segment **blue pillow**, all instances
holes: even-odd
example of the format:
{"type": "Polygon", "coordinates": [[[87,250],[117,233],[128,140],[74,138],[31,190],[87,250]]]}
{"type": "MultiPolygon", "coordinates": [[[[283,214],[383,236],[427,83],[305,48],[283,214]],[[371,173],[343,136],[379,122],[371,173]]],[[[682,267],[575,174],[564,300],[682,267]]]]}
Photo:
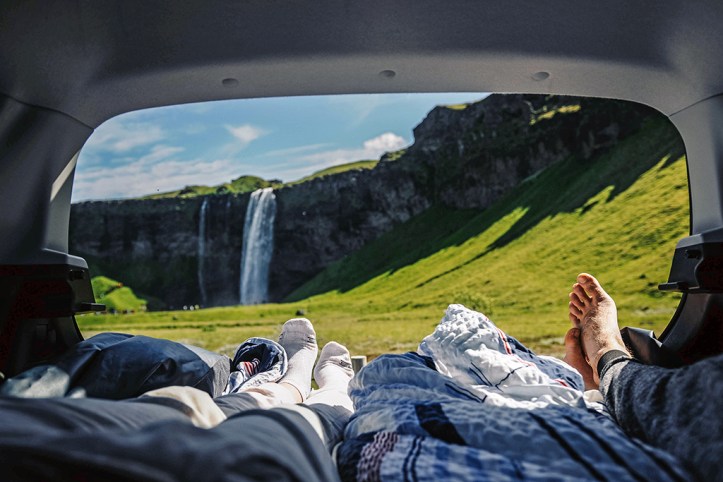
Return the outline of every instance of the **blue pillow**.
{"type": "Polygon", "coordinates": [[[101,333],[76,345],[58,359],[54,365],[36,367],[7,381],[2,388],[3,395],[26,397],[49,396],[60,396],[83,393],[90,397],[110,399],[122,399],[136,397],[150,390],[175,385],[196,387],[214,397],[221,395],[229,380],[231,361],[229,357],[188,345],[163,339],[117,333],[101,333]]]}

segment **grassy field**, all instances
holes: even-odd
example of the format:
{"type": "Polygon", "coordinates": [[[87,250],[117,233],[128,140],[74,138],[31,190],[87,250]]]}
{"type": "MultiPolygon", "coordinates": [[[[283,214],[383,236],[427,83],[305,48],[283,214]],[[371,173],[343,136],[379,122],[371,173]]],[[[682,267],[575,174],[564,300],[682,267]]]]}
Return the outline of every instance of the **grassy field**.
{"type": "Polygon", "coordinates": [[[132,289],[117,281],[104,276],[98,276],[93,278],[91,282],[93,291],[97,302],[106,305],[106,309],[111,312],[116,311],[138,311],[145,310],[147,304],[146,300],[136,296],[132,289]]]}
{"type": "Polygon", "coordinates": [[[282,323],[301,309],[316,325],[320,344],[333,339],[348,345],[353,354],[371,355],[415,349],[422,338],[433,330],[448,304],[458,302],[485,312],[503,329],[541,353],[561,355],[562,338],[569,325],[567,317],[567,295],[578,271],[587,271],[597,276],[617,301],[621,324],[652,329],[659,334],[675,311],[680,295],[659,293],[657,284],[666,281],[675,242],[688,233],[688,198],[685,160],[674,129],[664,122],[655,121],[605,154],[586,160],[571,157],[528,180],[486,211],[456,211],[436,206],[331,267],[291,295],[288,303],[179,312],[140,313],[133,315],[88,315],[77,318],[85,337],[101,331],[121,331],[180,340],[228,353],[249,336],[277,337],[282,323]]]}

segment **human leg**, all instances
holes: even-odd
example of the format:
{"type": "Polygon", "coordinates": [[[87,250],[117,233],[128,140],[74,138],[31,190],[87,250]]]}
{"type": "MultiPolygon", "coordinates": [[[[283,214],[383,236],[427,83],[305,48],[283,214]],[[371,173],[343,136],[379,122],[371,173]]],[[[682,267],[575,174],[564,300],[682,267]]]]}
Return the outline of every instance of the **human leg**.
{"type": "MultiPolygon", "coordinates": [[[[182,480],[287,481],[338,481],[336,470],[328,452],[310,425],[299,415],[282,409],[250,410],[230,419],[211,429],[198,428],[182,418],[178,420],[161,419],[133,430],[35,430],[25,426],[25,432],[14,434],[0,430],[0,480],[137,480],[152,481],[182,480]]],[[[34,402],[23,398],[19,403],[34,402]]],[[[120,402],[106,401],[111,406],[120,402]]]]}
{"type": "Polygon", "coordinates": [[[318,349],[316,342],[316,334],[310,321],[302,318],[288,320],[283,326],[279,341],[287,353],[287,371],[278,382],[268,383],[216,398],[215,402],[226,415],[230,416],[241,411],[259,408],[264,409],[269,409],[283,405],[302,403],[310,393],[312,372],[318,349]]]}
{"type": "MultiPolygon", "coordinates": [[[[319,389],[312,392],[305,404],[301,405],[296,403],[294,390],[289,390],[280,384],[265,384],[245,391],[216,398],[216,404],[229,417],[247,411],[260,408],[285,410],[299,414],[311,425],[329,450],[340,439],[344,428],[353,411],[353,405],[347,393],[348,384],[353,375],[349,353],[345,347],[335,342],[330,342],[323,349],[314,372],[319,389]]],[[[293,362],[289,361],[290,369],[293,362]]]]}
{"type": "Polygon", "coordinates": [[[353,405],[347,393],[348,384],[353,375],[350,356],[347,348],[335,342],[329,342],[323,349],[313,373],[319,387],[308,398],[305,405],[299,405],[301,392],[310,389],[311,370],[316,353],[315,333],[310,322],[304,319],[297,319],[286,322],[279,341],[287,351],[289,361],[287,374],[277,383],[268,383],[236,393],[215,398],[216,405],[230,418],[241,413],[260,408],[293,412],[303,417],[314,430],[327,448],[331,449],[341,438],[343,430],[353,411],[353,405]]]}
{"type": "MultiPolygon", "coordinates": [[[[597,371],[597,366],[600,359],[604,354],[613,350],[621,351],[629,356],[629,352],[625,346],[619,331],[616,306],[613,300],[603,289],[597,280],[592,276],[586,273],[581,273],[578,277],[569,296],[569,317],[575,328],[579,328],[579,344],[583,357],[592,372],[594,384],[598,385],[600,380],[597,371]]],[[[569,342],[566,337],[566,343],[569,360],[565,360],[585,375],[590,372],[575,355],[575,332],[569,333],[569,342]],[[572,364],[576,362],[579,366],[572,364]]]]}
{"type": "Polygon", "coordinates": [[[332,341],[326,344],[321,352],[319,360],[314,370],[314,377],[320,389],[313,391],[305,404],[317,417],[321,426],[320,436],[329,450],[340,441],[345,427],[354,410],[353,404],[347,392],[349,382],[354,374],[352,368],[350,355],[348,349],[342,345],[332,341]]]}
{"type": "Polygon", "coordinates": [[[606,405],[617,422],[626,433],[667,451],[679,457],[691,471],[698,474],[702,480],[714,480],[723,470],[721,459],[711,455],[723,452],[723,422],[719,401],[723,395],[723,354],[703,360],[689,366],[676,369],[669,369],[644,364],[632,359],[619,334],[615,304],[593,276],[582,273],[570,294],[570,319],[574,325],[566,337],[566,361],[584,374],[593,377],[604,397],[606,405]]]}
{"type": "Polygon", "coordinates": [[[599,385],[595,382],[592,370],[585,358],[582,348],[580,337],[581,332],[580,328],[573,327],[569,329],[565,336],[564,343],[566,352],[563,360],[571,366],[579,371],[583,378],[586,390],[597,390],[599,385]]]}
{"type": "Polygon", "coordinates": [[[307,401],[307,405],[322,404],[332,406],[339,406],[353,412],[353,405],[347,393],[348,385],[354,374],[352,368],[350,353],[346,347],[333,341],[326,344],[322,350],[319,360],[314,370],[314,378],[320,388],[313,392],[307,401]]]}
{"type": "Polygon", "coordinates": [[[664,449],[680,458],[690,470],[699,475],[701,480],[717,480],[723,473],[723,460],[716,455],[723,453],[723,419],[722,415],[723,385],[723,355],[718,355],[681,368],[671,369],[644,364],[632,359],[620,358],[602,365],[600,388],[608,408],[617,422],[627,434],[664,449]]]}
{"type": "Polygon", "coordinates": [[[94,433],[104,431],[137,430],[160,421],[173,421],[191,423],[190,419],[179,404],[174,404],[172,399],[165,405],[161,399],[144,401],[140,399],[121,401],[86,398],[45,398],[37,399],[15,398],[1,398],[0,403],[0,433],[2,437],[22,437],[37,433],[55,432],[62,433],[94,433]]]}
{"type": "Polygon", "coordinates": [[[308,397],[311,389],[311,375],[318,351],[316,340],[316,334],[310,321],[304,318],[290,319],[283,326],[279,341],[286,351],[288,360],[288,370],[278,383],[292,391],[297,403],[302,402],[308,397]]]}
{"type": "Polygon", "coordinates": [[[346,392],[349,381],[353,376],[350,355],[346,347],[335,342],[329,342],[322,351],[318,364],[313,368],[317,352],[316,335],[310,320],[300,318],[287,321],[283,327],[279,342],[287,352],[288,362],[288,372],[276,383],[270,383],[247,389],[239,393],[217,397],[216,400],[225,402],[230,400],[248,398],[239,396],[248,393],[256,402],[247,408],[271,408],[280,404],[299,403],[308,398],[308,405],[323,404],[342,407],[350,411],[354,410],[346,392]],[[319,388],[309,397],[312,369],[319,388]]]}
{"type": "Polygon", "coordinates": [[[353,376],[349,352],[345,347],[335,342],[329,342],[322,350],[313,374],[320,388],[312,392],[304,405],[295,404],[293,393],[279,384],[265,384],[249,390],[216,398],[217,405],[230,417],[238,413],[257,408],[261,408],[285,410],[299,414],[311,425],[329,450],[341,439],[343,430],[353,412],[353,405],[347,393],[348,384],[353,376]]]}

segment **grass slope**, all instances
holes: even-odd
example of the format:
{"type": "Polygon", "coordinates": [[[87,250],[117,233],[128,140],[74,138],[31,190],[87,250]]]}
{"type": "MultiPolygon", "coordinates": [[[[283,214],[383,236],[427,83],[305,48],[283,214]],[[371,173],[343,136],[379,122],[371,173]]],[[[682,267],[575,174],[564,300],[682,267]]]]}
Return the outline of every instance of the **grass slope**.
{"type": "Polygon", "coordinates": [[[267,181],[261,178],[253,176],[243,176],[218,186],[207,186],[201,185],[187,186],[183,189],[164,193],[159,193],[146,196],[140,199],[188,198],[201,196],[219,194],[226,194],[230,193],[241,194],[254,191],[258,189],[269,187],[274,187],[280,185],[280,182],[272,181],[267,181]]]}
{"type": "Polygon", "coordinates": [[[656,285],[666,280],[675,242],[688,233],[688,198],[685,162],[676,131],[667,123],[655,121],[605,154],[586,160],[570,158],[531,178],[486,211],[456,211],[437,206],[334,265],[291,295],[287,304],[208,309],[195,312],[148,313],[122,317],[86,316],[78,319],[84,334],[105,330],[119,330],[177,339],[228,352],[248,336],[276,336],[283,322],[301,308],[315,324],[320,343],[333,339],[348,345],[353,353],[370,355],[415,349],[422,337],[431,332],[449,303],[459,302],[487,312],[499,326],[542,353],[562,354],[561,339],[568,327],[567,295],[578,271],[588,271],[598,276],[617,301],[622,325],[647,327],[660,333],[677,306],[679,295],[658,293],[656,285]]]}
{"type": "Polygon", "coordinates": [[[135,295],[132,289],[117,281],[104,276],[97,276],[91,279],[91,283],[95,298],[97,302],[106,305],[106,309],[110,312],[115,311],[121,312],[130,311],[143,311],[146,309],[147,301],[135,295]]]}

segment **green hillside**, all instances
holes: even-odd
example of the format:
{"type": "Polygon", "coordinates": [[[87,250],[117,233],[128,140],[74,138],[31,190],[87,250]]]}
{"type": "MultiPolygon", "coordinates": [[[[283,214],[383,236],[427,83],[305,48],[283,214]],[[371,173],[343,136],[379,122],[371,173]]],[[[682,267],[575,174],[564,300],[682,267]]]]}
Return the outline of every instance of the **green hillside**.
{"type": "Polygon", "coordinates": [[[487,311],[503,326],[527,341],[560,336],[567,325],[566,297],[578,271],[595,273],[616,297],[624,323],[661,328],[672,314],[678,297],[657,292],[657,284],[666,280],[673,249],[678,239],[688,234],[688,196],[683,153],[672,126],[660,121],[651,124],[606,154],[586,161],[572,157],[528,180],[486,212],[433,208],[331,267],[289,296],[289,300],[298,300],[325,293],[311,300],[325,302],[366,299],[401,310],[411,307],[441,307],[459,301],[487,311]]]}
{"type": "Polygon", "coordinates": [[[666,281],[675,243],[688,232],[688,197],[685,160],[676,131],[664,120],[647,123],[642,130],[603,154],[586,160],[571,157],[532,177],[486,211],[460,211],[436,206],[329,268],[291,295],[287,303],[242,307],[214,308],[196,311],[145,313],[119,317],[85,316],[78,319],[85,336],[104,330],[116,330],[171,338],[227,352],[248,336],[277,337],[281,324],[301,310],[314,322],[320,344],[333,339],[348,345],[353,354],[374,355],[415,349],[422,337],[431,332],[449,303],[459,302],[486,312],[499,326],[540,352],[557,355],[562,354],[562,337],[569,326],[567,315],[567,296],[578,272],[587,271],[597,276],[617,301],[622,325],[646,327],[660,333],[675,311],[680,295],[659,293],[657,284],[666,281]]]}
{"type": "Polygon", "coordinates": [[[268,181],[255,176],[242,176],[227,183],[222,184],[218,186],[209,186],[201,185],[187,186],[182,189],[174,191],[149,195],[141,198],[142,199],[186,198],[191,198],[199,196],[219,194],[241,194],[254,191],[258,189],[277,186],[281,184],[279,181],[268,181]]]}
{"type": "Polygon", "coordinates": [[[147,301],[136,296],[132,289],[117,281],[104,276],[97,276],[91,279],[91,283],[95,298],[97,302],[105,305],[108,312],[115,312],[145,311],[147,305],[147,301]]]}

